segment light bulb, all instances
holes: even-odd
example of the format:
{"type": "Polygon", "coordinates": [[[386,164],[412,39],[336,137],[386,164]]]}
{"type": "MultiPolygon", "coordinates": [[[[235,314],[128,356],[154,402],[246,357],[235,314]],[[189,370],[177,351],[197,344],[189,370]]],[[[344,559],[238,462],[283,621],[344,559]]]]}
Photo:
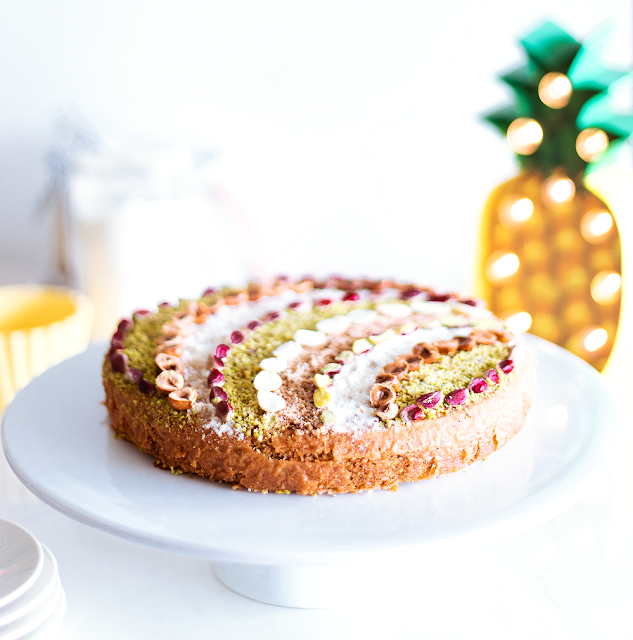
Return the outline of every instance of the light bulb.
{"type": "Polygon", "coordinates": [[[498,251],[491,255],[487,261],[486,274],[487,279],[493,284],[498,283],[506,279],[515,274],[518,270],[520,265],[518,256],[516,254],[502,251],[498,251]]]}
{"type": "Polygon", "coordinates": [[[619,299],[621,288],[621,276],[617,272],[609,270],[604,270],[597,274],[592,280],[590,287],[592,297],[598,304],[605,305],[611,304],[615,302],[619,299]]]}
{"type": "Polygon", "coordinates": [[[522,155],[530,155],[536,151],[542,142],[543,136],[543,131],[539,123],[535,120],[530,118],[521,117],[514,120],[509,126],[507,132],[507,140],[508,144],[513,151],[522,155]]]}
{"type": "Polygon", "coordinates": [[[553,109],[560,109],[566,106],[571,99],[573,91],[572,85],[568,77],[562,73],[550,72],[543,76],[538,86],[538,93],[541,100],[545,105],[553,109]]]}
{"type": "Polygon", "coordinates": [[[499,217],[502,224],[508,228],[513,228],[528,220],[532,215],[534,211],[534,204],[529,198],[516,195],[509,197],[503,202],[499,212],[499,217]]]}
{"type": "Polygon", "coordinates": [[[574,198],[575,192],[575,186],[573,181],[567,177],[558,173],[551,175],[543,184],[542,191],[542,196],[543,200],[550,204],[557,205],[563,204],[569,202],[574,198]]]}
{"type": "Polygon", "coordinates": [[[587,162],[593,162],[598,160],[604,153],[608,147],[609,143],[609,139],[606,133],[600,129],[596,128],[588,128],[581,131],[578,135],[576,141],[576,149],[579,156],[587,162]]]}
{"type": "Polygon", "coordinates": [[[584,336],[581,343],[588,352],[594,352],[596,351],[606,344],[608,337],[607,331],[599,327],[588,327],[584,332],[584,336]]]}
{"type": "Polygon", "coordinates": [[[583,215],[581,222],[581,232],[584,238],[589,242],[593,244],[597,244],[605,240],[613,226],[613,219],[610,213],[603,209],[592,209],[583,215]]]}
{"type": "Polygon", "coordinates": [[[514,334],[524,333],[529,329],[532,323],[532,318],[530,314],[526,312],[510,312],[503,315],[507,325],[514,334]]]}

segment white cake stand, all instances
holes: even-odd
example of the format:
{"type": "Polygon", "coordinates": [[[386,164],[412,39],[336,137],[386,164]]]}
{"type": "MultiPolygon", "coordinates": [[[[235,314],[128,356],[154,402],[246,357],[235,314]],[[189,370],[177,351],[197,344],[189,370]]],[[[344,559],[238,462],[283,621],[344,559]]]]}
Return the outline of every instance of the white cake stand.
{"type": "Polygon", "coordinates": [[[44,373],[18,395],[6,412],[3,428],[4,449],[11,467],[26,486],[41,499],[68,516],[103,531],[145,545],[213,561],[217,576],[233,590],[260,601],[295,607],[323,607],[341,605],[371,586],[374,564],[401,562],[412,555],[435,553],[452,546],[490,542],[539,524],[578,502],[596,481],[606,476],[614,460],[622,434],[613,401],[600,375],[580,359],[545,341],[527,335],[538,362],[538,387],[528,421],[516,438],[485,461],[473,465],[469,470],[426,481],[401,485],[397,492],[383,491],[316,497],[243,491],[185,474],[176,475],[154,468],[153,459],[123,440],[115,439],[108,425],[100,374],[104,345],[98,345],[44,373]]]}

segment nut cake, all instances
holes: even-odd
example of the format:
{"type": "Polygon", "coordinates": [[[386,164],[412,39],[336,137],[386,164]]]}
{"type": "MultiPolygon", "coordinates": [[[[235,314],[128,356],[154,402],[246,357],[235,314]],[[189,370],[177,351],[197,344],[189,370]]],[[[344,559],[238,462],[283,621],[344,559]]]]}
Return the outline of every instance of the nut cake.
{"type": "Polygon", "coordinates": [[[242,289],[207,289],[199,300],[181,300],[177,304],[161,303],[155,311],[140,310],[120,323],[102,365],[106,404],[114,432],[156,458],[156,466],[206,477],[250,490],[308,494],[347,492],[396,487],[399,482],[421,480],[461,469],[502,447],[523,427],[535,383],[535,366],[524,344],[479,301],[437,292],[428,287],[385,281],[330,279],[322,282],[279,278],[269,285],[253,283],[242,289]]]}

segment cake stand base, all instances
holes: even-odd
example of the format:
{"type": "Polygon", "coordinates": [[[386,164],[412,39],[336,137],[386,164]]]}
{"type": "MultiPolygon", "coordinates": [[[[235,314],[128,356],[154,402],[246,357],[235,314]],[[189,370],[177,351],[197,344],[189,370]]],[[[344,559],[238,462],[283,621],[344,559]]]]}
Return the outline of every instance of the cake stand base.
{"type": "Polygon", "coordinates": [[[217,577],[225,586],[242,595],[255,600],[280,606],[296,608],[332,608],[346,605],[360,598],[375,581],[375,571],[371,567],[352,565],[324,566],[290,566],[215,562],[211,565],[217,577]]]}

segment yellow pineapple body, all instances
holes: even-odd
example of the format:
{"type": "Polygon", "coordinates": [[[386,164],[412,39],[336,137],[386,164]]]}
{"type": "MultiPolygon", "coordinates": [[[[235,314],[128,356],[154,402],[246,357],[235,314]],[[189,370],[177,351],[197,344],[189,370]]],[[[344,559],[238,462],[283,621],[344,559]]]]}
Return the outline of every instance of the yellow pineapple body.
{"type": "Polygon", "coordinates": [[[487,300],[492,311],[504,319],[513,318],[518,325],[534,334],[561,345],[580,356],[599,370],[604,368],[614,344],[620,316],[621,248],[619,231],[611,210],[603,201],[586,188],[553,183],[538,172],[524,172],[499,186],[492,194],[487,202],[481,224],[476,283],[479,294],[487,300]]]}

